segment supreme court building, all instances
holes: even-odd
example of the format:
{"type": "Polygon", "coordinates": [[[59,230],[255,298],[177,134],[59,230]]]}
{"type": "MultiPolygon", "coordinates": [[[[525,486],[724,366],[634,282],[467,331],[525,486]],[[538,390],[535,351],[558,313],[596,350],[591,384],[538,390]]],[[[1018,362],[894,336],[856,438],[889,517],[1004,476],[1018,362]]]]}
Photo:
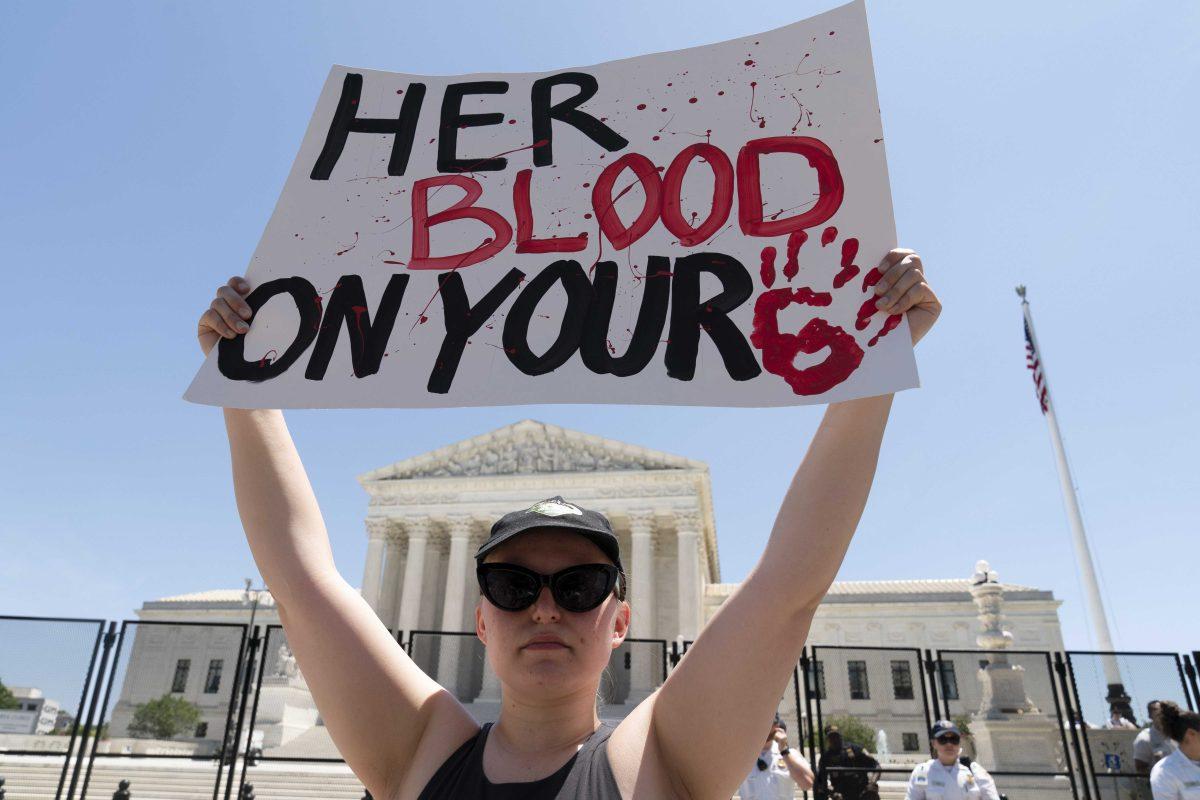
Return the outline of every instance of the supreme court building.
{"type": "MultiPolygon", "coordinates": [[[[364,531],[369,539],[360,592],[387,628],[413,636],[413,659],[452,692],[482,721],[495,718],[499,708],[499,685],[473,632],[477,588],[474,554],[498,516],[555,495],[606,514],[614,525],[629,583],[633,639],[691,642],[737,585],[721,582],[710,478],[706,463],[535,421],[527,420],[368,472],[358,478],[368,497],[364,531]],[[436,632],[468,632],[463,637],[443,636],[436,632]]],[[[973,554],[964,554],[962,578],[836,582],[815,616],[809,644],[877,648],[976,648],[977,612],[969,590],[973,554]]],[[[118,737],[138,704],[170,692],[194,701],[206,716],[205,730],[221,730],[238,644],[228,630],[150,625],[136,632],[125,682],[113,714],[113,730],[118,737]]],[[[269,752],[306,754],[326,750],[318,715],[282,635],[276,632],[266,645],[262,697],[255,726],[269,752]]],[[[861,690],[874,680],[881,729],[899,745],[925,726],[920,713],[895,707],[897,681],[920,679],[919,659],[860,660],[831,652],[820,680],[831,704],[864,711],[872,701],[861,690]]],[[[142,622],[248,622],[253,594],[236,589],[217,589],[147,601],[137,613],[142,622]]],[[[1005,614],[1017,648],[1040,650],[1062,649],[1057,600],[1050,591],[1005,584],[1005,614]]],[[[603,699],[601,717],[620,717],[662,682],[663,643],[624,645],[603,699]]],[[[973,675],[957,675],[956,695],[967,713],[980,699],[973,675]]],[[[279,624],[270,594],[262,593],[255,607],[255,625],[279,624]]]]}

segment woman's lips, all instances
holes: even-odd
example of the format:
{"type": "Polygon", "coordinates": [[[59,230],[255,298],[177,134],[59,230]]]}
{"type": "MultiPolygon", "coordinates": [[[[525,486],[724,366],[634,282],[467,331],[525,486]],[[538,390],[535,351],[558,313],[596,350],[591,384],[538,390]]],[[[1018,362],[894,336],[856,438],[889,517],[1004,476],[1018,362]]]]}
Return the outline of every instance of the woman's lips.
{"type": "Polygon", "coordinates": [[[539,642],[527,645],[526,644],[525,649],[545,650],[556,649],[566,649],[565,645],[553,642],[539,642]]]}

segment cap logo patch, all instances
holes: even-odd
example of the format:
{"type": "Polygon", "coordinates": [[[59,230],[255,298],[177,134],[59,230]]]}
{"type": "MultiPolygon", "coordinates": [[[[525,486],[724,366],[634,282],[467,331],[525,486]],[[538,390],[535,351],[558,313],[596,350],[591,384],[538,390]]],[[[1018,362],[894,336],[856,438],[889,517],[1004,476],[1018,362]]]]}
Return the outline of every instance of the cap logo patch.
{"type": "Polygon", "coordinates": [[[557,517],[569,514],[582,515],[582,510],[575,506],[560,499],[556,498],[542,501],[532,506],[529,511],[552,517],[557,517]]]}

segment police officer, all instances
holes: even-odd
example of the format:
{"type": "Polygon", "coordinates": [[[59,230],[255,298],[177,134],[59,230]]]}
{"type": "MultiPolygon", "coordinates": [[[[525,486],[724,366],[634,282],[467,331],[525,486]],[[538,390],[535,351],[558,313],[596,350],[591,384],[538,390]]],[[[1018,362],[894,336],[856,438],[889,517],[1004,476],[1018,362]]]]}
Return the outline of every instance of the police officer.
{"type": "Polygon", "coordinates": [[[969,766],[960,761],[961,749],[961,733],[953,721],[939,720],[933,726],[931,736],[936,757],[916,767],[913,771],[907,786],[906,800],[1000,800],[992,777],[981,766],[972,761],[969,766]]]}
{"type": "Polygon", "coordinates": [[[737,791],[740,800],[791,800],[795,795],[795,788],[806,791],[812,788],[814,776],[807,759],[796,749],[789,747],[787,736],[787,725],[776,712],[770,731],[755,764],[737,791]]]}
{"type": "Polygon", "coordinates": [[[818,797],[829,797],[829,784],[832,784],[832,791],[841,796],[842,800],[862,800],[868,796],[878,797],[877,783],[880,775],[878,761],[867,753],[857,744],[844,742],[843,737],[836,726],[832,725],[825,728],[826,748],[820,757],[815,789],[818,797]]]}

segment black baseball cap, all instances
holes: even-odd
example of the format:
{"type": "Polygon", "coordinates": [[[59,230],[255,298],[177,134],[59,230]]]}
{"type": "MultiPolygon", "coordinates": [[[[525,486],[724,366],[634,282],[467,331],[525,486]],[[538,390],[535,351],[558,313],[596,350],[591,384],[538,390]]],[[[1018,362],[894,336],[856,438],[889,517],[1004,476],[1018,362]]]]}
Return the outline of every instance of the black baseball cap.
{"type": "Polygon", "coordinates": [[[619,551],[619,543],[609,520],[601,513],[583,508],[568,502],[559,495],[541,501],[526,509],[507,513],[493,524],[489,537],[478,549],[475,555],[477,564],[482,563],[486,554],[504,542],[533,528],[556,528],[574,531],[589,538],[610,558],[614,565],[623,572],[619,551]]]}
{"type": "Polygon", "coordinates": [[[953,721],[943,719],[935,722],[931,731],[931,737],[936,740],[941,735],[945,733],[952,733],[961,737],[961,731],[953,721]]]}

